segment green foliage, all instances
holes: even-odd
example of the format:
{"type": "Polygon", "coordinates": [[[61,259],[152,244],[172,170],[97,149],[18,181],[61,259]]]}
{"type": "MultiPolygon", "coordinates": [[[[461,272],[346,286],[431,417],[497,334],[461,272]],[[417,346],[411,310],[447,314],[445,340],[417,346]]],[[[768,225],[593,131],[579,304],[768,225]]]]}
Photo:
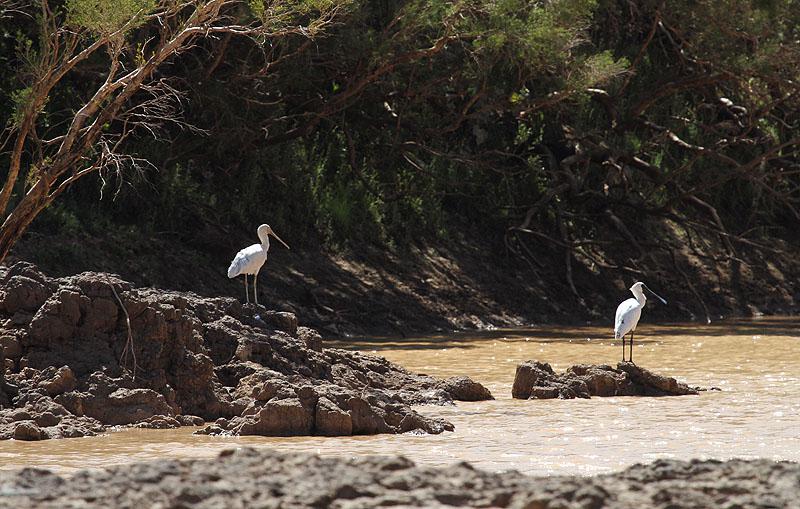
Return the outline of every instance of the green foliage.
{"type": "Polygon", "coordinates": [[[590,55],[581,60],[580,72],[574,74],[571,78],[571,87],[578,90],[607,83],[611,79],[619,76],[628,70],[630,64],[627,58],[621,58],[615,59],[610,51],[604,51],[602,52],[590,55]]]}
{"type": "Polygon", "coordinates": [[[10,119],[11,123],[14,127],[19,127],[31,103],[31,95],[32,91],[31,87],[27,87],[15,90],[11,94],[11,99],[13,106],[13,111],[10,119]]]}
{"type": "Polygon", "coordinates": [[[348,3],[342,0],[285,0],[278,2],[263,0],[249,0],[248,4],[253,14],[262,19],[269,17],[285,15],[289,13],[295,13],[303,15],[318,12],[323,12],[348,3]]]}
{"type": "MultiPolygon", "coordinates": [[[[661,24],[654,24],[661,1],[583,0],[290,0],[274,1],[250,0],[240,4],[248,22],[279,26],[346,6],[346,14],[311,44],[306,34],[267,40],[261,48],[234,38],[212,74],[206,75],[221,45],[218,39],[198,45],[164,74],[192,87],[186,110],[187,120],[209,131],[207,138],[175,130],[167,143],[132,138],[129,151],[153,161],[162,169],[100,206],[98,214],[110,215],[116,223],[188,235],[197,226],[245,230],[266,221],[307,245],[324,244],[338,249],[367,242],[402,248],[418,239],[451,236],[453,223],[502,233],[523,222],[531,206],[539,204],[529,226],[555,239],[594,239],[609,211],[628,218],[631,211],[691,216],[691,225],[709,219],[681,201],[691,192],[716,207],[725,222],[743,230],[786,220],[799,199],[796,172],[798,161],[796,145],[779,150],[782,161],[737,170],[728,161],[746,164],[797,135],[800,56],[800,12],[795,1],[678,0],[659,11],[661,24]]],[[[153,1],[114,2],[67,0],[69,22],[101,35],[153,9],[153,1]]],[[[87,94],[78,82],[53,100],[52,111],[66,111],[70,98],[87,94]]],[[[97,182],[91,182],[70,196],[75,208],[97,199],[97,182]]],[[[10,94],[16,112],[25,106],[28,92],[17,83],[10,94]]],[[[143,40],[130,41],[131,57],[143,59],[143,40]]]]}
{"type": "Polygon", "coordinates": [[[109,35],[127,26],[128,30],[136,28],[146,21],[146,16],[156,8],[157,4],[156,0],[66,0],[67,22],[73,26],[85,28],[97,35],[109,35]]]}
{"type": "Polygon", "coordinates": [[[532,69],[553,68],[580,42],[582,33],[588,23],[596,2],[592,0],[541,2],[525,0],[503,0],[495,2],[485,2],[485,15],[476,19],[476,25],[473,29],[480,34],[485,49],[495,56],[504,54],[521,62],[532,69]]]}
{"type": "MultiPolygon", "coordinates": [[[[301,20],[309,17],[332,12],[339,8],[345,7],[352,3],[352,0],[282,0],[277,2],[266,0],[248,0],[247,4],[252,15],[259,20],[267,28],[279,28],[288,24],[297,23],[301,20]]],[[[313,31],[314,27],[310,25],[309,30],[313,31]]]]}

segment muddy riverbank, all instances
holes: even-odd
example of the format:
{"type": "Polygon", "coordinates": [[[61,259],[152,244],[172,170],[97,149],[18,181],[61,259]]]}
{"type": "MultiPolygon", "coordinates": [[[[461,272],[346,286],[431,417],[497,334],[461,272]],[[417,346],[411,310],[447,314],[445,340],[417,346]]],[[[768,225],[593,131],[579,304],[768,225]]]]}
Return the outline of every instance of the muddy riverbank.
{"type": "MultiPolygon", "coordinates": [[[[400,251],[365,245],[353,251],[335,251],[292,244],[291,252],[276,246],[259,279],[260,301],[272,309],[293,312],[302,324],[317,329],[324,337],[390,336],[398,337],[498,327],[516,327],[547,324],[612,326],[614,310],[621,301],[631,296],[628,287],[639,278],[666,297],[670,304],[649,303],[642,323],[670,321],[715,321],[732,316],[791,315],[800,313],[800,259],[789,254],[797,252],[790,246],[781,246],[788,254],[768,259],[759,253],[742,250],[736,259],[718,263],[714,260],[728,259],[723,246],[699,244],[674,255],[678,258],[645,256],[630,268],[630,249],[619,250],[619,267],[601,267],[583,260],[573,266],[574,289],[567,283],[563,252],[540,245],[527,261],[507,250],[496,232],[474,231],[465,225],[464,234],[449,242],[404,245],[400,251]]],[[[66,276],[87,270],[113,272],[138,286],[151,286],[191,292],[210,297],[244,297],[242,280],[229,280],[224,273],[236,251],[254,241],[251,231],[237,231],[179,239],[172,235],[78,236],[54,232],[27,235],[16,247],[10,259],[30,261],[52,276],[66,276]]],[[[652,234],[657,238],[669,237],[675,233],[668,229],[652,234]]]]}
{"type": "Polygon", "coordinates": [[[383,506],[425,507],[483,507],[540,509],[568,507],[578,509],[614,508],[791,507],[800,498],[800,464],[762,460],[690,461],[661,460],[645,465],[636,465],[615,474],[592,477],[529,477],[515,472],[489,473],[462,462],[442,469],[419,466],[402,457],[325,458],[308,453],[291,453],[243,448],[223,451],[217,458],[209,460],[169,460],[83,471],[66,478],[42,469],[27,469],[17,472],[0,472],[0,507],[184,507],[315,507],[360,508],[383,506]]]}

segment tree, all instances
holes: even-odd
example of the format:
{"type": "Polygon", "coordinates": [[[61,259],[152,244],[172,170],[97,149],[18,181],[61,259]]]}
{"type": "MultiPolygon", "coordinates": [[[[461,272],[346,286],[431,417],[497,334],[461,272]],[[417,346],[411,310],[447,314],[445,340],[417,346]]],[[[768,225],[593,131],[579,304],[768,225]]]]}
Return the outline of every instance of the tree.
{"type": "MultiPolygon", "coordinates": [[[[627,62],[586,43],[596,1],[480,0],[461,3],[443,0],[354,0],[347,17],[318,44],[305,44],[275,72],[260,76],[258,88],[241,76],[258,76],[244,52],[233,50],[215,73],[225,90],[213,84],[195,89],[207,102],[230,105],[213,109],[220,131],[234,132],[251,156],[231,170],[256,185],[256,178],[268,173],[281,175],[253,195],[271,206],[271,215],[280,216],[300,201],[316,221],[308,230],[336,243],[370,240],[385,241],[418,234],[442,210],[441,197],[468,196],[475,199],[463,209],[468,215],[481,210],[490,217],[502,201],[497,199],[507,188],[530,189],[523,175],[510,185],[496,182],[505,175],[536,172],[536,157],[516,144],[519,123],[535,124],[546,109],[583,95],[588,87],[604,86],[624,73],[627,62]],[[294,187],[292,197],[283,182],[294,187]],[[267,195],[280,186],[280,195],[267,195]],[[275,169],[274,159],[285,162],[275,169]],[[234,118],[228,111],[241,113],[234,118]]],[[[215,181],[213,189],[229,189],[238,202],[221,207],[226,222],[238,220],[229,212],[244,207],[246,190],[231,189],[227,181],[215,181]]],[[[210,155],[203,163],[226,168],[231,155],[225,147],[205,148],[210,155]]],[[[304,228],[292,213],[293,228],[304,228]]]]}
{"type": "MultiPolygon", "coordinates": [[[[220,47],[233,37],[247,38],[256,48],[273,47],[292,37],[314,38],[323,32],[346,6],[347,0],[186,0],[67,0],[63,3],[43,1],[15,1],[0,3],[0,19],[17,29],[20,86],[12,95],[14,110],[0,141],[0,151],[5,150],[8,168],[0,194],[0,212],[6,216],[0,228],[0,262],[37,215],[76,181],[94,172],[106,176],[129,168],[142,169],[150,163],[125,150],[128,137],[146,135],[158,137],[168,125],[197,129],[181,119],[181,106],[184,100],[180,80],[164,70],[181,56],[201,44],[221,40],[220,47]]],[[[212,57],[208,65],[218,65],[212,57]]]]}
{"type": "Polygon", "coordinates": [[[552,119],[550,135],[535,141],[550,160],[543,181],[544,192],[510,225],[507,240],[519,252],[529,252],[543,241],[564,253],[566,278],[577,300],[582,302],[572,279],[573,266],[601,277],[623,273],[638,278],[664,270],[680,277],[708,318],[709,310],[693,286],[699,263],[688,260],[693,257],[718,273],[730,274],[729,284],[741,296],[740,274],[779,256],[794,256],[781,240],[795,239],[800,210],[800,138],[797,134],[800,88],[798,79],[800,9],[796,0],[751,1],[642,1],[608,0],[600,3],[590,30],[592,43],[632,62],[625,79],[589,89],[584,108],[568,107],[552,119]]]}

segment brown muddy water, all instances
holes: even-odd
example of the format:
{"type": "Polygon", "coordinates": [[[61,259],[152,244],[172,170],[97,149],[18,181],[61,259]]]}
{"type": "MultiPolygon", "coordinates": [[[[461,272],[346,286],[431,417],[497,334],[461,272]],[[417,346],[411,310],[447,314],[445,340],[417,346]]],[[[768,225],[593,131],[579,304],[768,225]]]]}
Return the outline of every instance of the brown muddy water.
{"type": "Polygon", "coordinates": [[[639,365],[696,385],[723,389],[694,396],[655,398],[594,398],[590,400],[517,401],[510,396],[516,364],[531,359],[550,362],[557,371],[577,363],[616,363],[621,356],[621,347],[610,340],[607,328],[547,328],[523,330],[497,330],[477,334],[415,339],[378,339],[329,344],[382,355],[414,371],[439,376],[468,375],[489,387],[497,401],[458,404],[452,407],[419,407],[420,412],[453,421],[456,431],[435,436],[406,434],[357,437],[212,437],[191,435],[195,428],[172,430],[125,430],[98,437],[32,442],[7,441],[0,443],[0,470],[31,466],[51,468],[62,473],[143,460],[210,457],[222,449],[244,445],[313,452],[325,455],[403,454],[424,465],[446,465],[463,460],[484,469],[500,471],[513,469],[536,475],[571,474],[589,475],[618,470],[636,462],[650,462],[658,458],[763,458],[800,461],[800,320],[761,319],[700,326],[696,324],[640,327],[633,357],[639,365]]]}

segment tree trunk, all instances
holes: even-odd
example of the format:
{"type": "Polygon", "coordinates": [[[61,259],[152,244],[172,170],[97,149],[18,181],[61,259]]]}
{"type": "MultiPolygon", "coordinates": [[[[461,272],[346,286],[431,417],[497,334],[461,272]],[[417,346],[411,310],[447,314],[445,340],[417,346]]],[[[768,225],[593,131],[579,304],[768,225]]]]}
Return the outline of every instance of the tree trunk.
{"type": "Polygon", "coordinates": [[[39,179],[34,186],[13,209],[0,228],[0,263],[4,261],[14,244],[19,240],[35,217],[49,204],[48,187],[43,179],[39,179]]]}

